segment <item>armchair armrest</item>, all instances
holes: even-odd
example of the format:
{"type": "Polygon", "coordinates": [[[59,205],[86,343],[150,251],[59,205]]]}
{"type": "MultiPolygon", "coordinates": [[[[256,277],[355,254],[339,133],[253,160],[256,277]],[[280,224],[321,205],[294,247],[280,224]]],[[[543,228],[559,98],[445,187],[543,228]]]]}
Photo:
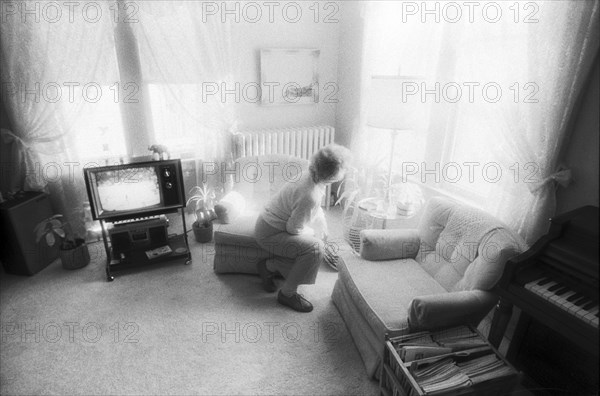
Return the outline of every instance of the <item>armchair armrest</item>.
{"type": "Polygon", "coordinates": [[[222,198],[215,206],[215,211],[217,215],[218,220],[223,224],[228,224],[237,219],[241,215],[243,214],[246,208],[246,202],[244,197],[239,193],[235,191],[231,191],[222,198]]]}
{"type": "Polygon", "coordinates": [[[465,324],[477,325],[488,313],[498,301],[498,297],[492,292],[480,290],[467,290],[440,294],[415,297],[412,301],[409,308],[409,326],[411,331],[417,331],[428,330],[465,324]]]}
{"type": "Polygon", "coordinates": [[[370,260],[384,260],[408,258],[415,258],[419,250],[420,244],[420,239],[417,230],[413,229],[406,230],[388,229],[382,230],[362,230],[360,233],[360,254],[363,259],[370,260]]]}

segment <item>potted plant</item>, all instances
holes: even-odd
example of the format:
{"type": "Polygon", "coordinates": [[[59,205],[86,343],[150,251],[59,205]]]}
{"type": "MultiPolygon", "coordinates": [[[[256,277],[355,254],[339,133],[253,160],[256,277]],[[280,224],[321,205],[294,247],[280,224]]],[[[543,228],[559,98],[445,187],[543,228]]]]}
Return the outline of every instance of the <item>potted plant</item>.
{"type": "Polygon", "coordinates": [[[43,237],[45,242],[50,247],[54,246],[60,240],[59,251],[59,256],[61,260],[63,268],[68,269],[77,269],[86,266],[90,261],[89,251],[84,239],[75,237],[69,223],[63,220],[63,215],[58,214],[44,220],[37,224],[34,230],[36,237],[36,242],[39,243],[43,237]]]}
{"type": "Polygon", "coordinates": [[[203,183],[202,187],[196,186],[191,189],[189,193],[191,195],[186,204],[186,206],[193,202],[194,206],[193,212],[196,220],[192,225],[196,241],[202,243],[210,242],[212,240],[213,232],[213,226],[212,222],[217,218],[214,208],[214,201],[216,196],[213,189],[209,188],[207,184],[203,183]]]}

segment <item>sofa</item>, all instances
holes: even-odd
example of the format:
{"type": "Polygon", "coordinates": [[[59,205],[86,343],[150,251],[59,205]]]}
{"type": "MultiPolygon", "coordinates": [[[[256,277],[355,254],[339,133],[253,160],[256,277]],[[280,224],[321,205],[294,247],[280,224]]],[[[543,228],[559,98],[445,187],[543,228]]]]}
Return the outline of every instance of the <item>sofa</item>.
{"type": "Polygon", "coordinates": [[[298,180],[301,175],[308,171],[308,161],[303,159],[286,155],[273,154],[269,155],[242,157],[236,160],[233,167],[230,171],[231,190],[215,207],[218,217],[214,230],[215,255],[213,264],[215,273],[221,274],[226,273],[257,274],[256,263],[268,258],[268,252],[260,247],[256,242],[254,235],[254,228],[258,214],[269,200],[288,181],[298,180]]]}
{"type": "Polygon", "coordinates": [[[506,261],[526,248],[523,240],[495,218],[484,212],[447,198],[433,197],[428,202],[416,229],[361,230],[360,235],[360,249],[358,253],[351,249],[340,249],[339,276],[332,293],[332,299],[350,332],[370,378],[378,378],[383,354],[386,334],[399,335],[425,330],[431,330],[462,324],[477,325],[491,311],[498,299],[492,290],[503,272],[506,261]]]}

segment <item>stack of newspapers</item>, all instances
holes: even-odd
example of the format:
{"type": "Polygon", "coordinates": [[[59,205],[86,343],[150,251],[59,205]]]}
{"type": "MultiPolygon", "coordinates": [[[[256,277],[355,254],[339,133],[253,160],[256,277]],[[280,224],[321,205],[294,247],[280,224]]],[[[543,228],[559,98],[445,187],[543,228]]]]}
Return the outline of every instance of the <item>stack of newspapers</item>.
{"type": "Polygon", "coordinates": [[[391,340],[399,356],[405,364],[410,365],[410,373],[417,383],[426,394],[469,387],[493,379],[515,374],[514,369],[498,358],[495,352],[481,336],[469,327],[465,326],[450,329],[435,333],[423,332],[400,337],[391,340]]]}
{"type": "Polygon", "coordinates": [[[426,394],[444,390],[445,391],[457,389],[465,387],[469,387],[482,382],[510,375],[514,373],[513,369],[507,365],[494,354],[490,354],[462,362],[458,362],[451,357],[444,358],[435,362],[424,365],[412,371],[413,377],[426,394]]]}
{"type": "Polygon", "coordinates": [[[466,387],[470,387],[472,384],[470,379],[466,374],[461,371],[452,358],[446,358],[431,364],[426,365],[413,371],[412,375],[424,392],[429,393],[445,390],[456,389],[466,387]]]}
{"type": "Polygon", "coordinates": [[[488,345],[486,341],[475,332],[466,326],[462,326],[435,333],[416,333],[412,335],[402,337],[402,341],[396,344],[395,347],[401,359],[406,362],[467,350],[488,345]]]}

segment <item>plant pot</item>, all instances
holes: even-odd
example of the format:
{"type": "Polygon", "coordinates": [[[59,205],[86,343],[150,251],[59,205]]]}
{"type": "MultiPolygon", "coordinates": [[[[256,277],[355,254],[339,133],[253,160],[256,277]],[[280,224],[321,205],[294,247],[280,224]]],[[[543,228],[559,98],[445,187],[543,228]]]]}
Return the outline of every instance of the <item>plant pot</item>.
{"type": "Polygon", "coordinates": [[[212,241],[213,235],[213,224],[209,223],[208,225],[201,224],[197,222],[193,222],[192,226],[196,242],[205,243],[212,241]]]}
{"type": "Polygon", "coordinates": [[[90,261],[90,256],[88,248],[84,240],[80,238],[75,239],[76,246],[73,248],[65,248],[61,247],[59,251],[59,255],[61,259],[62,265],[64,269],[69,269],[69,270],[81,268],[86,266],[90,261]]]}

